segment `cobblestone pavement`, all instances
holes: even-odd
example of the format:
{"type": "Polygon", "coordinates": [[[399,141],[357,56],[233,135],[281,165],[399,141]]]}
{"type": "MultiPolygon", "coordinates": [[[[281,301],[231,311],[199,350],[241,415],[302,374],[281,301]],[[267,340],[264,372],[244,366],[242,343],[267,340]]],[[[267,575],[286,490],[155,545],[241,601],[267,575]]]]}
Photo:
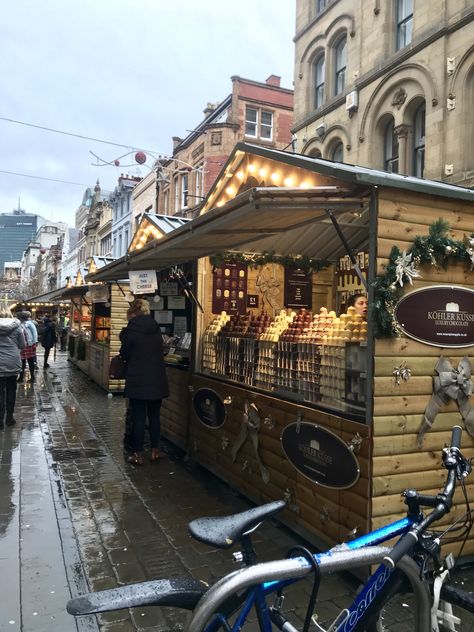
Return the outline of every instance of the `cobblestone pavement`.
{"type": "MultiPolygon", "coordinates": [[[[1,570],[0,631],[29,632],[111,632],[142,631],[175,632],[181,629],[185,617],[179,611],[154,607],[129,609],[75,620],[64,611],[68,598],[90,590],[100,590],[128,583],[167,577],[194,577],[211,583],[234,568],[228,551],[212,550],[192,540],[187,532],[187,523],[198,516],[230,514],[250,508],[249,502],[205,470],[186,461],[183,454],[170,444],[163,443],[167,458],[140,468],[125,464],[122,451],[124,404],[122,397],[110,398],[77,369],[68,363],[64,354],[60,354],[47,374],[39,375],[35,386],[25,382],[19,389],[16,413],[17,425],[0,433],[0,566],[1,570]]],[[[320,590],[317,609],[320,621],[332,621],[358,586],[357,580],[348,574],[336,574],[324,580],[320,590]]],[[[273,521],[263,524],[254,538],[260,561],[284,557],[289,549],[297,544],[306,544],[285,528],[273,521]]],[[[307,580],[290,589],[284,608],[294,613],[295,623],[301,626],[312,583],[307,580]]],[[[397,632],[411,630],[411,600],[404,600],[387,615],[387,629],[397,632]]],[[[472,587],[474,575],[472,566],[458,571],[457,581],[472,587]]],[[[464,618],[462,630],[474,630],[474,618],[464,618]]]]}

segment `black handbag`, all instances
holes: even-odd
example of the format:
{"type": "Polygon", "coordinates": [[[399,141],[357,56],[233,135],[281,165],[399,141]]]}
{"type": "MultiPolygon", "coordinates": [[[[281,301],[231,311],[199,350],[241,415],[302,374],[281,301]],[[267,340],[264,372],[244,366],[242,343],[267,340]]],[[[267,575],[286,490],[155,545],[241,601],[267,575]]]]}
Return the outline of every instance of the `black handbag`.
{"type": "Polygon", "coordinates": [[[120,355],[115,355],[117,356],[112,357],[110,362],[109,373],[109,377],[113,379],[124,379],[126,374],[126,363],[120,355]]]}

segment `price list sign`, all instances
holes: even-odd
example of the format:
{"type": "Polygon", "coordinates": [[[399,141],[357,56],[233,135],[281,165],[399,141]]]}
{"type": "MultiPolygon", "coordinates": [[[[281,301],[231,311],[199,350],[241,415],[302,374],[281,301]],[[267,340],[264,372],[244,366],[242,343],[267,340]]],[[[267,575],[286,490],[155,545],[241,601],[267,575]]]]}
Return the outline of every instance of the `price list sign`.
{"type": "Polygon", "coordinates": [[[312,308],[312,273],[299,268],[286,267],[284,279],[284,306],[290,308],[312,308]]]}
{"type": "Polygon", "coordinates": [[[237,263],[228,263],[215,268],[213,272],[212,293],[212,313],[218,314],[224,311],[230,314],[245,314],[247,309],[247,266],[237,263]]]}

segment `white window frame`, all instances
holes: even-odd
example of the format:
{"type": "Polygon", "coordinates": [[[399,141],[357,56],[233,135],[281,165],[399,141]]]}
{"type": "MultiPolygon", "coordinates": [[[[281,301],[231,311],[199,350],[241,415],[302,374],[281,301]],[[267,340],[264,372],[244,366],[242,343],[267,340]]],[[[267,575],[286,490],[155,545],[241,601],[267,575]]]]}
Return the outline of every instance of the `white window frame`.
{"type": "Polygon", "coordinates": [[[273,139],[274,111],[247,105],[245,107],[245,136],[252,138],[259,138],[265,141],[271,142],[273,139]],[[270,124],[263,122],[263,114],[268,114],[271,120],[270,124]],[[255,121],[248,118],[249,111],[255,112],[255,121]],[[263,129],[270,130],[270,135],[265,137],[262,133],[263,129]],[[255,133],[250,133],[247,126],[252,126],[255,133]]]}
{"type": "Polygon", "coordinates": [[[320,54],[316,59],[313,65],[314,81],[314,106],[316,109],[322,106],[324,102],[325,94],[325,54],[320,54]],[[318,76],[320,73],[322,81],[318,82],[318,76]],[[321,69],[319,74],[318,70],[321,69]]]}
{"type": "Polygon", "coordinates": [[[258,112],[259,112],[258,108],[253,107],[246,104],[245,109],[245,136],[256,138],[258,137],[258,112]],[[250,111],[255,112],[255,121],[249,119],[248,114],[250,111]],[[253,134],[248,131],[248,124],[255,128],[254,129],[255,133],[253,134]]]}
{"type": "Polygon", "coordinates": [[[197,203],[199,204],[204,196],[203,193],[203,187],[204,175],[203,170],[204,168],[202,164],[196,168],[195,177],[195,192],[197,203]]]}
{"type": "Polygon", "coordinates": [[[401,50],[411,43],[412,39],[413,28],[414,0],[397,0],[396,5],[396,51],[401,50]]]}
{"type": "Polygon", "coordinates": [[[188,173],[183,173],[181,176],[181,209],[188,208],[189,181],[189,177],[188,173]]]}
{"type": "Polygon", "coordinates": [[[347,36],[345,35],[339,39],[334,47],[334,95],[344,94],[346,86],[347,58],[347,36]],[[338,86],[341,76],[342,78],[342,85],[338,86]]]}
{"type": "Polygon", "coordinates": [[[174,194],[174,212],[177,212],[179,209],[179,202],[180,198],[179,189],[179,178],[176,174],[173,178],[174,194]]]}

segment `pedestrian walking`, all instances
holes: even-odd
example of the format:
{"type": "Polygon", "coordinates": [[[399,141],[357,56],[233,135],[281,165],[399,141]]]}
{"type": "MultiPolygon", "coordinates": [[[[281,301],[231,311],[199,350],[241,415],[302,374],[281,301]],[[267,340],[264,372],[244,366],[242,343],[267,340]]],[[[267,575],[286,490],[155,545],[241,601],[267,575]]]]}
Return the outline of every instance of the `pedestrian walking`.
{"type": "Polygon", "coordinates": [[[25,345],[25,338],[21,328],[20,321],[12,316],[11,311],[4,307],[0,307],[0,430],[4,429],[4,423],[8,426],[13,426],[16,422],[14,415],[14,409],[16,400],[17,378],[21,370],[22,365],[20,351],[25,345]]]}
{"type": "Polygon", "coordinates": [[[131,442],[134,451],[127,459],[130,464],[143,465],[143,449],[146,419],[148,416],[151,448],[151,461],[154,462],[163,456],[159,450],[160,436],[160,410],[163,398],[167,397],[169,393],[166,371],[163,355],[163,346],[161,329],[155,320],[151,316],[148,302],[143,299],[136,299],[131,305],[127,312],[128,324],[121,333],[120,337],[122,344],[120,353],[126,364],[126,371],[124,396],[128,398],[132,424],[131,442]]]}
{"type": "Polygon", "coordinates": [[[37,363],[36,351],[38,342],[38,336],[37,329],[31,318],[31,312],[26,311],[16,313],[17,317],[20,321],[25,338],[26,343],[24,348],[21,351],[22,368],[18,380],[19,383],[23,382],[27,362],[29,367],[30,377],[30,381],[32,384],[35,380],[35,370],[37,363]]]}
{"type": "Polygon", "coordinates": [[[43,366],[45,369],[49,367],[48,361],[50,352],[55,345],[57,341],[57,336],[55,323],[50,319],[49,315],[46,315],[43,321],[43,330],[41,336],[41,343],[44,349],[44,362],[43,366]]]}

